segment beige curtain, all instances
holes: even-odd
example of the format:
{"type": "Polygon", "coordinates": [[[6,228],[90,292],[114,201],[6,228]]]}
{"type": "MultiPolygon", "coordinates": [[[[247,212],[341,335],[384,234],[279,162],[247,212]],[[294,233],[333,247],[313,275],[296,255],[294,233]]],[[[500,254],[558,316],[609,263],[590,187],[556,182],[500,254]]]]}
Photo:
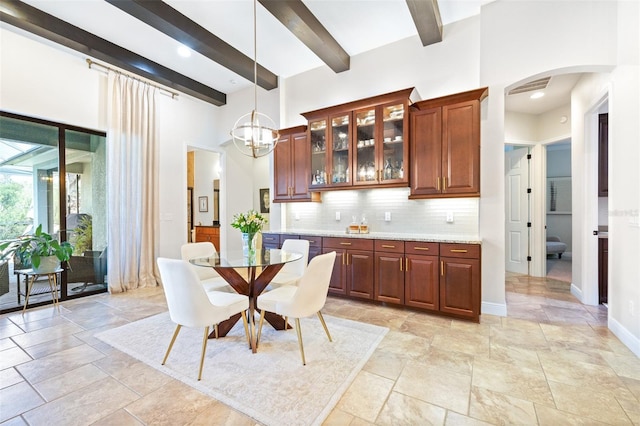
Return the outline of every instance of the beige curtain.
{"type": "Polygon", "coordinates": [[[115,293],[141,287],[156,286],[159,275],[155,261],[158,243],[157,231],[159,223],[158,210],[158,163],[159,151],[158,134],[155,115],[156,103],[156,89],[145,83],[115,72],[109,71],[108,82],[108,125],[107,138],[108,160],[108,193],[109,243],[108,279],[110,292],[115,293]]]}

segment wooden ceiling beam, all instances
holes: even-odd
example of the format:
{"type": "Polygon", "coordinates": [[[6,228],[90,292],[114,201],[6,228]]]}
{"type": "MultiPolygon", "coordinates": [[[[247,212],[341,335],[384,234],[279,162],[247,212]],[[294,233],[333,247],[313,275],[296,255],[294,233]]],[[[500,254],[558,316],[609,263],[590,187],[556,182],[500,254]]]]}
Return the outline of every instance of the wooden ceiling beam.
{"type": "Polygon", "coordinates": [[[349,70],[350,66],[350,57],[347,53],[304,4],[301,0],[258,0],[265,8],[285,26],[336,73],[349,70]]]}
{"type": "Polygon", "coordinates": [[[0,20],[16,27],[110,64],[159,84],[176,90],[217,106],[226,105],[226,94],[225,94],[130,51],[57,18],[18,0],[0,0],[0,20]]]}
{"type": "Polygon", "coordinates": [[[442,23],[437,0],[406,0],[406,2],[420,37],[423,46],[437,43],[442,41],[442,23]]]}
{"type": "MultiPolygon", "coordinates": [[[[162,1],[136,0],[106,0],[107,2],[197,52],[252,82],[254,81],[254,60],[236,49],[219,38],[197,23],[162,1]]],[[[270,90],[278,87],[278,79],[277,75],[258,64],[257,71],[258,76],[257,81],[258,85],[266,90],[270,90]]]]}

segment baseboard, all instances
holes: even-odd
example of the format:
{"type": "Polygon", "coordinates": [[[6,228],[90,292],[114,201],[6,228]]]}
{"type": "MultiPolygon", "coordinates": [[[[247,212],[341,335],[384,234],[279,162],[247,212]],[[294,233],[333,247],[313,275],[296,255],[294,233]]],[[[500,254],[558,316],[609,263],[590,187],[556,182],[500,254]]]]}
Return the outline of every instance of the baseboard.
{"type": "Polygon", "coordinates": [[[576,286],[572,283],[571,282],[570,290],[572,295],[576,297],[577,299],[583,303],[583,293],[581,289],[576,286]]]}
{"type": "Polygon", "coordinates": [[[481,302],[481,314],[486,314],[507,317],[507,308],[506,303],[501,304],[497,303],[487,302],[481,302]]]}
{"type": "Polygon", "coordinates": [[[615,335],[620,339],[622,343],[626,345],[636,356],[640,357],[640,338],[635,336],[621,324],[609,315],[608,322],[608,327],[612,332],[615,335]]]}

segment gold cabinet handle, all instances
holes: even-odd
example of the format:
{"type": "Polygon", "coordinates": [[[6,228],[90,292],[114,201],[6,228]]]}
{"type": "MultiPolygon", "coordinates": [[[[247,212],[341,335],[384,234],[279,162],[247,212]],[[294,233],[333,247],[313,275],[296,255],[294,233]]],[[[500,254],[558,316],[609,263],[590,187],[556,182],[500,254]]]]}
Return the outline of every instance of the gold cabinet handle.
{"type": "Polygon", "coordinates": [[[414,250],[417,250],[427,251],[431,250],[427,247],[420,247],[416,246],[415,248],[414,246],[414,250]]]}
{"type": "Polygon", "coordinates": [[[393,245],[388,245],[382,244],[381,247],[386,248],[395,248],[395,246],[393,245]]]}
{"type": "Polygon", "coordinates": [[[310,244],[314,244],[315,242],[315,240],[308,240],[310,244]]]}
{"type": "Polygon", "coordinates": [[[400,271],[403,272],[403,260],[404,259],[400,258],[400,271]]]}
{"type": "Polygon", "coordinates": [[[455,253],[466,253],[469,252],[465,249],[451,249],[450,252],[455,253]]]}
{"type": "Polygon", "coordinates": [[[409,269],[409,259],[407,258],[405,258],[405,271],[407,271],[408,273],[409,269]]]}
{"type": "Polygon", "coordinates": [[[440,191],[440,177],[437,177],[436,187],[437,191],[440,191]]]}
{"type": "Polygon", "coordinates": [[[441,269],[441,276],[444,276],[444,263],[441,259],[440,263],[441,269]]]}
{"type": "Polygon", "coordinates": [[[342,264],[345,265],[345,253],[342,253],[342,264]]]}
{"type": "Polygon", "coordinates": [[[340,246],[341,245],[349,246],[353,244],[350,242],[340,242],[340,246]]]}
{"type": "Polygon", "coordinates": [[[443,192],[446,192],[447,188],[447,179],[445,175],[442,179],[443,179],[443,192]]]}

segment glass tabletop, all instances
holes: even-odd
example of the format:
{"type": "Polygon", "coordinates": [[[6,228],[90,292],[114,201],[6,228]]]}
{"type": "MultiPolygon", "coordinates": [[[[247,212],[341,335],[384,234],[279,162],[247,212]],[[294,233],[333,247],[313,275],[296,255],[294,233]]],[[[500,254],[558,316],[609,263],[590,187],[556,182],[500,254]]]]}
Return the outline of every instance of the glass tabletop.
{"type": "Polygon", "coordinates": [[[193,259],[188,261],[196,266],[211,267],[236,268],[249,267],[263,267],[273,265],[286,263],[298,260],[302,258],[302,253],[289,252],[279,249],[266,249],[264,250],[256,250],[255,255],[250,255],[244,254],[242,250],[217,253],[214,257],[193,259]]]}

